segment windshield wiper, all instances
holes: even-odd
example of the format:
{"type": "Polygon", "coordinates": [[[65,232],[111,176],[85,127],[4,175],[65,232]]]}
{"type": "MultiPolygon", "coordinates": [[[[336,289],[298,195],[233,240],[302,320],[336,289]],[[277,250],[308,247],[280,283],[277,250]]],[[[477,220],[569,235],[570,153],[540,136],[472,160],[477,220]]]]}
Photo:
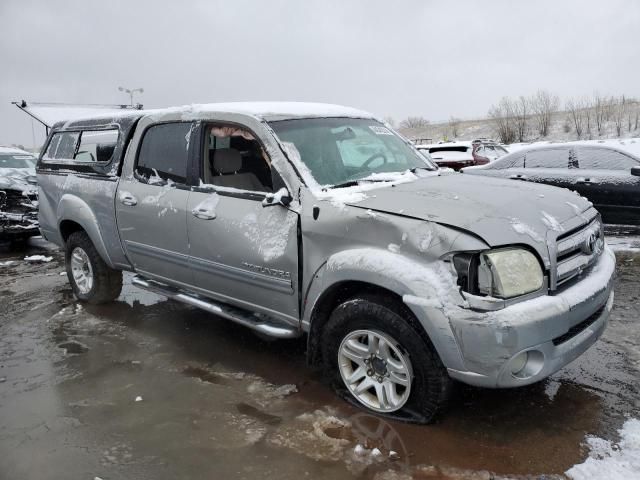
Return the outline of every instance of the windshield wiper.
{"type": "Polygon", "coordinates": [[[333,185],[332,184],[329,188],[333,189],[340,188],[345,188],[349,187],[358,186],[359,184],[359,180],[351,180],[345,182],[333,185]]]}
{"type": "Polygon", "coordinates": [[[437,168],[433,168],[425,166],[423,167],[414,167],[410,169],[410,172],[415,174],[418,169],[422,170],[433,171],[437,171],[437,168]]]}
{"type": "Polygon", "coordinates": [[[368,182],[372,183],[383,182],[387,182],[392,181],[391,179],[377,178],[369,178],[365,177],[359,179],[346,181],[342,183],[336,184],[328,187],[332,189],[339,188],[344,188],[356,186],[359,186],[361,182],[368,182]]]}

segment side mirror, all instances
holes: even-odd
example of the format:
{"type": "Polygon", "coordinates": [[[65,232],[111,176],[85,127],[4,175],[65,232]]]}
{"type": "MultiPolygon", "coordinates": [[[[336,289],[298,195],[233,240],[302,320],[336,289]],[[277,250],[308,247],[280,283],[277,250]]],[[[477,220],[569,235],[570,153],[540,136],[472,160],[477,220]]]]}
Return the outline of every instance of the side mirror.
{"type": "Polygon", "coordinates": [[[287,189],[283,187],[274,193],[268,193],[262,203],[263,207],[266,207],[276,205],[281,205],[287,207],[290,205],[293,199],[287,189]]]}
{"type": "Polygon", "coordinates": [[[631,175],[636,176],[640,176],[640,166],[636,166],[631,168],[631,175]]]}

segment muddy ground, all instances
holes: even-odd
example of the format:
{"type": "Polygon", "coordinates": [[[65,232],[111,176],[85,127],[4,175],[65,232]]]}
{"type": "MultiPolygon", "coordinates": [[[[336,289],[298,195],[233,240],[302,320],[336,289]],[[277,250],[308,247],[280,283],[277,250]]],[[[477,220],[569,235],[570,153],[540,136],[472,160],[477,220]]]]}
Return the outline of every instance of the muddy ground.
{"type": "Polygon", "coordinates": [[[305,341],[264,341],[248,331],[205,312],[141,291],[128,284],[115,304],[97,307],[76,303],[63,272],[63,255],[38,238],[21,251],[0,250],[0,479],[113,479],[332,478],[475,478],[535,476],[553,477],[584,460],[588,453],[583,440],[590,434],[613,440],[625,419],[638,416],[640,409],[640,241],[633,237],[616,238],[619,273],[614,312],[604,337],[580,359],[539,385],[513,390],[485,390],[459,386],[449,411],[433,426],[418,426],[392,422],[368,415],[338,399],[304,361],[305,341]],[[54,257],[49,263],[27,263],[22,258],[36,253],[54,257]]]}

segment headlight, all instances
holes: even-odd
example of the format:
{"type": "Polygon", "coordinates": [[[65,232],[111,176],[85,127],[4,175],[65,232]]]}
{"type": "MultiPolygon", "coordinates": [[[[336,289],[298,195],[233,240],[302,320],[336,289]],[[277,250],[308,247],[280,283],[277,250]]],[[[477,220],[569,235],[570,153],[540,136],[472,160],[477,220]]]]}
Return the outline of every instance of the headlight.
{"type": "Polygon", "coordinates": [[[519,248],[505,248],[481,252],[479,258],[477,283],[480,294],[505,299],[514,297],[537,291],[543,286],[543,271],[535,255],[527,250],[519,248]]]}

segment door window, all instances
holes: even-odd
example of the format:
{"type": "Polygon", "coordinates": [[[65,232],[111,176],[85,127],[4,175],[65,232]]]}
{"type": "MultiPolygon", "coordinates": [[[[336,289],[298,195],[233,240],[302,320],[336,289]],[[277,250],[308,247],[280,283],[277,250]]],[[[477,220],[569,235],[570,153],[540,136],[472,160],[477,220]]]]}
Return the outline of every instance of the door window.
{"type": "Polygon", "coordinates": [[[493,163],[489,164],[489,169],[496,169],[500,170],[502,169],[517,168],[523,168],[525,155],[523,152],[517,152],[504,157],[498,161],[493,163]]]}
{"type": "Polygon", "coordinates": [[[206,131],[201,179],[206,184],[254,192],[273,192],[272,175],[269,158],[261,144],[250,131],[235,126],[215,124],[207,127],[206,131]]]}
{"type": "Polygon", "coordinates": [[[607,170],[623,170],[628,171],[633,167],[640,166],[640,162],[620,152],[604,148],[581,148],[579,154],[579,168],[584,169],[607,170]]]}
{"type": "Polygon", "coordinates": [[[145,132],[138,155],[136,173],[149,183],[161,182],[170,180],[179,183],[186,183],[189,143],[192,123],[167,123],[152,126],[145,132]]]}
{"type": "Polygon", "coordinates": [[[526,153],[525,162],[525,168],[539,168],[562,169],[567,169],[568,165],[569,149],[542,149],[540,150],[533,150],[526,153]]]}

